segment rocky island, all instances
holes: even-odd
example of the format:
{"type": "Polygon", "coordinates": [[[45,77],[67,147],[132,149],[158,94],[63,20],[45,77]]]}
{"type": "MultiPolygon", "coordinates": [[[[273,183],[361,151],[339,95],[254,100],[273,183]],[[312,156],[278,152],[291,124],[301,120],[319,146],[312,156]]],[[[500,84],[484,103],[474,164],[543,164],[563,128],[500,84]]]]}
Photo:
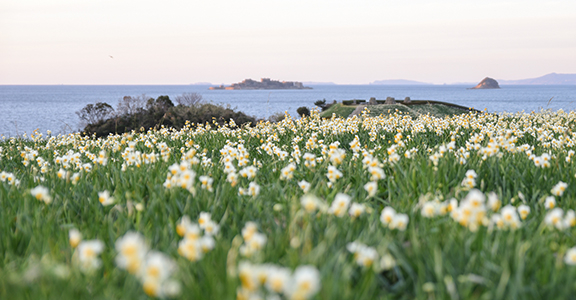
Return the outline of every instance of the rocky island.
{"type": "Polygon", "coordinates": [[[310,87],[305,87],[301,82],[285,81],[279,82],[281,81],[271,80],[268,78],[262,78],[260,82],[251,79],[247,79],[239,83],[235,83],[229,86],[222,85],[215,87],[210,87],[209,90],[248,90],[271,89],[313,89],[310,87]]]}
{"type": "Polygon", "coordinates": [[[486,77],[476,86],[469,89],[498,89],[500,88],[498,82],[492,78],[486,77]]]}

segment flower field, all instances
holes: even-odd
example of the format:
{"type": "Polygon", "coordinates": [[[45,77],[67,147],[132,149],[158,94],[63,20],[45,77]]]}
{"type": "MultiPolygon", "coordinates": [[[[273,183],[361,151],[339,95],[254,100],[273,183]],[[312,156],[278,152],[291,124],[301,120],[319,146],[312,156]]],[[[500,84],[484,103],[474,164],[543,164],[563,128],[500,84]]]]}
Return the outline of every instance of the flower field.
{"type": "Polygon", "coordinates": [[[574,162],[576,113],[542,111],[538,113],[498,114],[470,113],[441,118],[421,114],[417,119],[399,112],[373,117],[367,109],[359,117],[321,119],[316,111],[309,118],[295,119],[289,116],[275,124],[264,122],[239,128],[235,123],[188,125],[181,130],[163,128],[96,139],[75,134],[56,136],[37,132],[24,138],[4,138],[0,144],[0,299],[482,299],[576,299],[576,166],[574,162]]]}

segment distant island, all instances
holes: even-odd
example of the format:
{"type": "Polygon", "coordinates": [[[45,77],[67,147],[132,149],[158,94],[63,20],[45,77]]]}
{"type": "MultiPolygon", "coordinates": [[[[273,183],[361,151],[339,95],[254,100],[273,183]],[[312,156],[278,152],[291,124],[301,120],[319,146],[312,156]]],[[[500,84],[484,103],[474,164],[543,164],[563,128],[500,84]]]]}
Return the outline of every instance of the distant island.
{"type": "Polygon", "coordinates": [[[468,89],[498,89],[500,88],[498,82],[492,78],[486,77],[480,83],[474,87],[468,89]]]}
{"type": "Polygon", "coordinates": [[[304,86],[301,82],[285,81],[279,82],[281,81],[271,80],[268,78],[262,78],[260,82],[250,79],[246,79],[239,83],[235,83],[229,86],[222,85],[215,87],[210,87],[209,90],[256,90],[265,89],[263,90],[272,89],[311,89],[313,88],[304,86]]]}
{"type": "MultiPolygon", "coordinates": [[[[496,79],[499,85],[576,85],[576,74],[569,74],[551,73],[535,78],[522,79],[516,80],[512,80],[496,79]]],[[[369,83],[369,85],[429,85],[433,83],[420,82],[412,80],[398,79],[392,79],[388,80],[379,80],[369,83]]],[[[476,84],[473,82],[456,82],[447,84],[451,85],[471,85],[476,84]]]]}
{"type": "Polygon", "coordinates": [[[517,80],[500,80],[501,85],[576,85],[576,74],[565,74],[551,73],[540,77],[534,78],[525,79],[517,80]]]}
{"type": "Polygon", "coordinates": [[[411,80],[399,79],[392,79],[390,80],[379,80],[369,83],[371,85],[431,85],[431,83],[428,83],[411,80]]]}

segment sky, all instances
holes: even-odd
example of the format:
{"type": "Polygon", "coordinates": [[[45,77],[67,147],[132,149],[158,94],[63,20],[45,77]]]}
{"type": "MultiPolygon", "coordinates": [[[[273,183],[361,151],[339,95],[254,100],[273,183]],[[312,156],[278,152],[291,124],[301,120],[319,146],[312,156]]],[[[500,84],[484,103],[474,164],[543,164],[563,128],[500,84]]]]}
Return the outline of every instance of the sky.
{"type": "Polygon", "coordinates": [[[550,73],[576,73],[576,1],[532,0],[485,0],[481,1],[457,0],[305,0],[137,0],[0,0],[0,84],[187,84],[201,82],[232,84],[247,78],[258,79],[264,77],[280,80],[330,82],[341,84],[366,84],[375,80],[406,79],[435,83],[478,82],[486,76],[499,79],[520,79],[537,77],[550,73]]]}

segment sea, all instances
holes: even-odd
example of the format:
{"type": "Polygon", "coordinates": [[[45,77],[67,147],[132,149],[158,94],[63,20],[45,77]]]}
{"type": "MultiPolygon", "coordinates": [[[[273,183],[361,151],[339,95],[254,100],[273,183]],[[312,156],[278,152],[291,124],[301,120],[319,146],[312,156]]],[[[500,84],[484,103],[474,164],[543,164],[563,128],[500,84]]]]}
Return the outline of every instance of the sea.
{"type": "Polygon", "coordinates": [[[264,119],[274,114],[286,112],[297,117],[296,109],[305,106],[311,109],[315,107],[314,102],[324,99],[328,102],[356,99],[367,99],[374,97],[379,100],[384,100],[389,96],[401,101],[408,96],[413,100],[430,100],[443,101],[496,113],[511,112],[528,112],[549,109],[555,111],[561,109],[567,111],[576,109],[576,85],[548,85],[544,86],[526,85],[502,85],[501,89],[485,90],[471,90],[465,85],[312,85],[310,90],[209,90],[209,86],[199,85],[0,85],[0,136],[6,137],[28,135],[36,129],[45,134],[49,129],[53,135],[81,131],[81,125],[76,113],[88,104],[99,102],[105,102],[115,107],[124,96],[135,96],[144,95],[155,98],[161,95],[167,95],[172,99],[184,93],[199,93],[204,101],[227,105],[249,115],[264,119]]]}

